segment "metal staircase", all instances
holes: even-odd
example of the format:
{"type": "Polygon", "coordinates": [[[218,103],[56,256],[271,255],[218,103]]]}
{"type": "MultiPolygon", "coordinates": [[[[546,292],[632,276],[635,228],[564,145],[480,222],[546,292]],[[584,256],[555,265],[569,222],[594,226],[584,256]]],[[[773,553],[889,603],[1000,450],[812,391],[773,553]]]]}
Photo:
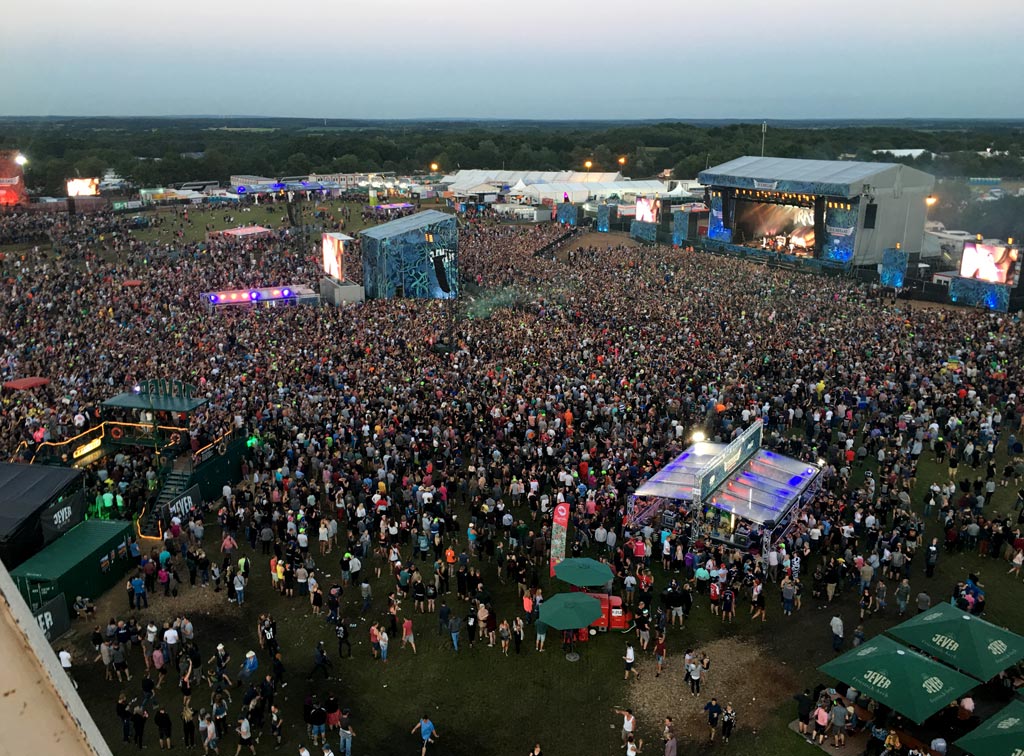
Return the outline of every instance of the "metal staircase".
{"type": "Polygon", "coordinates": [[[173,467],[164,480],[161,490],[154,504],[145,511],[139,523],[139,531],[143,536],[160,537],[159,515],[166,510],[166,506],[190,487],[191,473],[188,457],[176,459],[173,467]]]}

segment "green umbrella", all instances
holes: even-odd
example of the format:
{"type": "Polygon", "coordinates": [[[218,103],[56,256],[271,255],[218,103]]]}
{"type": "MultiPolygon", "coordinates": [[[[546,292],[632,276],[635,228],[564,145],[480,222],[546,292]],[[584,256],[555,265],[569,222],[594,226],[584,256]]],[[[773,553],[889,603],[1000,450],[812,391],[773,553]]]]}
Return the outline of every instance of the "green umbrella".
{"type": "Polygon", "coordinates": [[[935,712],[977,685],[976,681],[944,665],[934,661],[884,636],[877,636],[822,666],[820,670],[852,686],[862,693],[920,723],[935,712]]]}
{"type": "Polygon", "coordinates": [[[569,558],[558,563],[555,568],[555,576],[573,586],[582,587],[601,586],[612,580],[613,574],[609,565],[590,558],[569,558]]]}
{"type": "Polygon", "coordinates": [[[970,733],[956,741],[955,745],[967,752],[976,756],[1015,756],[1024,752],[1024,702],[1015,700],[970,733]]]}
{"type": "Polygon", "coordinates": [[[983,681],[988,681],[1024,657],[1024,637],[983,620],[947,603],[941,603],[889,630],[889,634],[983,681]]]}
{"type": "Polygon", "coordinates": [[[602,616],[601,602],[596,598],[583,593],[560,593],[543,602],[540,609],[540,620],[549,626],[558,630],[568,630],[586,627],[602,616]]]}

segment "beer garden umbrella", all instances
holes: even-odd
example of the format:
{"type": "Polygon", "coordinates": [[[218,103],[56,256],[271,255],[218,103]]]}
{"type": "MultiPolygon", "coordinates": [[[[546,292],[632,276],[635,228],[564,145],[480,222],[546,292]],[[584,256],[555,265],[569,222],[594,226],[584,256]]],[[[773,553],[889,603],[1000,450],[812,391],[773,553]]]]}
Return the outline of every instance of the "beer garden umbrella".
{"type": "Polygon", "coordinates": [[[540,620],[552,628],[559,630],[568,630],[586,627],[602,616],[602,609],[600,601],[596,598],[583,593],[560,593],[542,602],[540,610],[540,620]]]}
{"type": "Polygon", "coordinates": [[[978,756],[1013,756],[1021,753],[1024,742],[1024,702],[1016,699],[970,733],[955,741],[955,745],[966,752],[978,756]]]}
{"type": "Polygon", "coordinates": [[[983,681],[988,681],[1024,657],[1024,637],[972,615],[948,603],[941,603],[890,629],[890,635],[983,681]]]}
{"type": "Polygon", "coordinates": [[[908,648],[885,636],[877,636],[820,667],[820,670],[852,686],[862,693],[920,724],[935,712],[977,685],[977,681],[908,648]]]}
{"type": "MultiPolygon", "coordinates": [[[[586,627],[602,616],[602,606],[600,601],[594,597],[581,592],[557,594],[541,604],[539,620],[551,627],[563,631],[573,631],[586,627]]],[[[570,640],[566,640],[567,648],[566,659],[574,662],[579,660],[579,655],[575,650],[575,632],[571,632],[570,640]]]]}
{"type": "Polygon", "coordinates": [[[555,568],[555,577],[577,587],[583,587],[602,586],[612,580],[613,574],[609,565],[591,558],[571,558],[562,560],[555,568]]]}

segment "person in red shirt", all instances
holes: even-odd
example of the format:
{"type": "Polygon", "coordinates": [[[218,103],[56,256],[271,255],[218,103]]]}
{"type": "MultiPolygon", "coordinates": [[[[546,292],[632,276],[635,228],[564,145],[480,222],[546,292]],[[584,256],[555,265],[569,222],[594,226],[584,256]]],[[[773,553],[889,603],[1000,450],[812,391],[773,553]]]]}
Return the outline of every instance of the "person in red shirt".
{"type": "Polygon", "coordinates": [[[656,664],[656,671],[655,678],[660,677],[667,651],[666,650],[666,641],[664,633],[659,633],[657,637],[654,649],[654,653],[656,664]]]}

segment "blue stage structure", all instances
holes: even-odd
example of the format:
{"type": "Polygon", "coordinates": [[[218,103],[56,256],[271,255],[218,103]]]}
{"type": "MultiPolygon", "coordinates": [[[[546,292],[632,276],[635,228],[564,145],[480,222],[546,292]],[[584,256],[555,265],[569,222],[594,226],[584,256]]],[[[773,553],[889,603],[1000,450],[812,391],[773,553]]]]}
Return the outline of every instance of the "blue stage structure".
{"type": "Polygon", "coordinates": [[[978,307],[1000,312],[1007,312],[1009,308],[1011,287],[1003,284],[992,283],[971,278],[955,277],[950,280],[949,291],[950,301],[955,304],[978,307]]]}
{"type": "Polygon", "coordinates": [[[732,243],[732,231],[725,227],[724,221],[723,200],[722,196],[720,192],[712,192],[710,199],[710,211],[709,224],[707,238],[711,240],[727,243],[732,243]]]}
{"type": "Polygon", "coordinates": [[[899,288],[903,286],[908,265],[909,256],[903,249],[890,248],[883,251],[883,256],[881,265],[880,280],[881,285],[894,288],[899,288]]]}
{"type": "Polygon", "coordinates": [[[613,206],[608,204],[600,204],[597,209],[596,231],[606,233],[610,231],[610,227],[612,211],[613,206]]]}
{"type": "Polygon", "coordinates": [[[656,243],[657,239],[658,225],[655,223],[634,220],[631,224],[630,229],[630,237],[634,239],[648,243],[656,243]]]}
{"type": "Polygon", "coordinates": [[[399,296],[424,299],[455,299],[459,294],[458,263],[458,234],[456,218],[452,215],[434,210],[428,210],[368,229],[361,232],[365,297],[385,299],[399,296]]]}
{"type": "Polygon", "coordinates": [[[690,213],[685,210],[673,210],[672,217],[672,243],[674,247],[682,247],[684,242],[688,240],[689,228],[689,219],[690,213]]]}
{"type": "Polygon", "coordinates": [[[578,210],[577,206],[569,202],[563,202],[558,205],[556,213],[556,222],[562,225],[567,225],[576,228],[578,216],[578,210]]]}

